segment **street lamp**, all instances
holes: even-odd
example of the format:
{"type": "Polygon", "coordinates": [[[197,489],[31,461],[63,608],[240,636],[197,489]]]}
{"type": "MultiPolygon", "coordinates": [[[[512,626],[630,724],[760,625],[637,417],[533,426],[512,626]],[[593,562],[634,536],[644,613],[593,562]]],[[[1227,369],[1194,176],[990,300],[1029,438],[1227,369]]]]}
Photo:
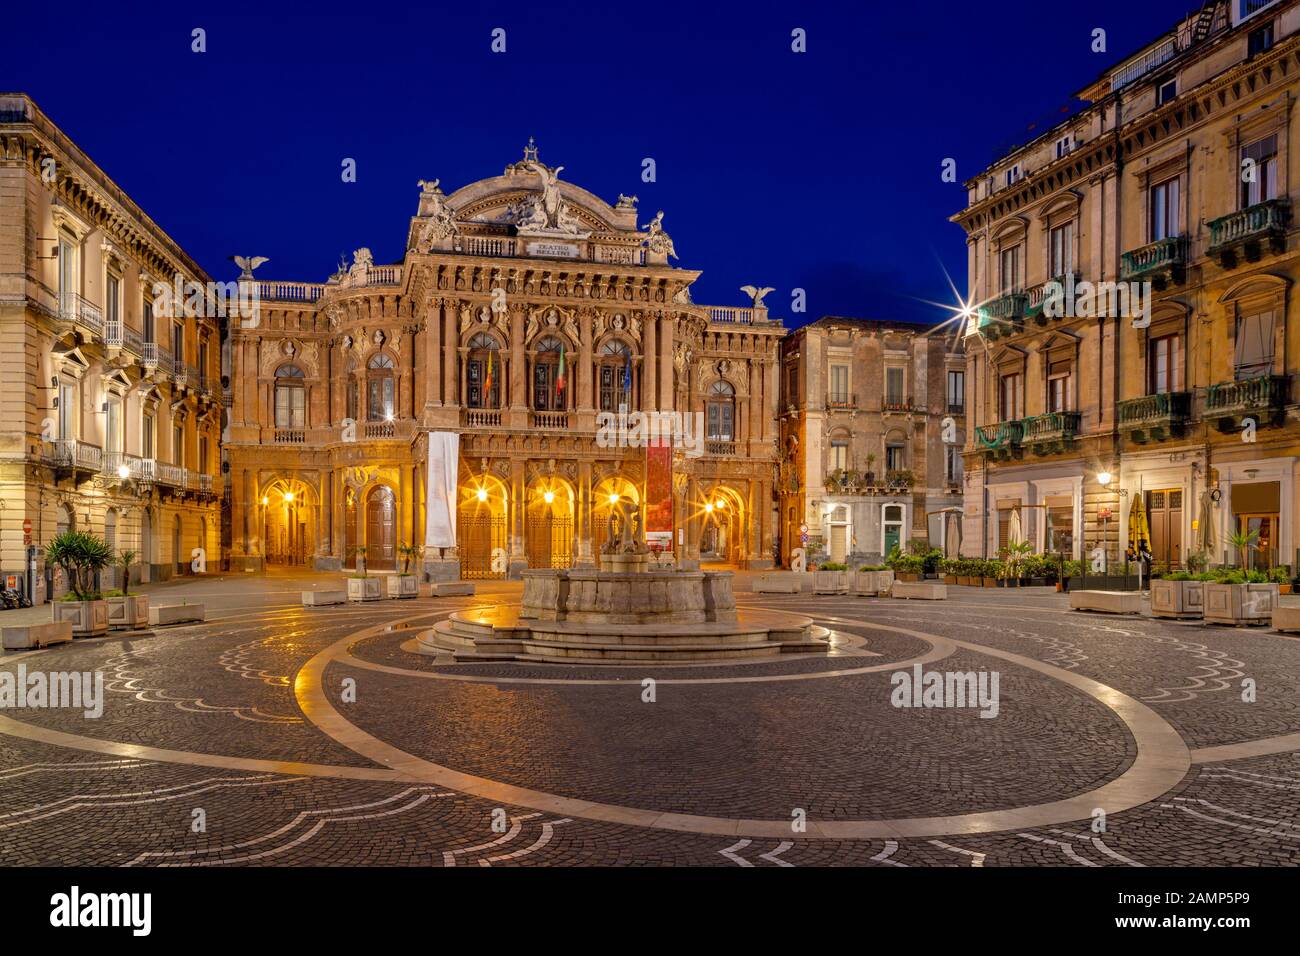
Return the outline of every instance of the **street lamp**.
{"type": "Polygon", "coordinates": [[[548,489],[543,495],[543,499],[546,504],[552,504],[554,500],[554,493],[548,489]]]}
{"type": "Polygon", "coordinates": [[[1108,487],[1113,479],[1112,473],[1104,471],[1097,474],[1097,482],[1104,488],[1108,487]]]}
{"type": "Polygon", "coordinates": [[[477,500],[481,502],[485,502],[488,497],[487,489],[480,487],[476,493],[477,500]]]}

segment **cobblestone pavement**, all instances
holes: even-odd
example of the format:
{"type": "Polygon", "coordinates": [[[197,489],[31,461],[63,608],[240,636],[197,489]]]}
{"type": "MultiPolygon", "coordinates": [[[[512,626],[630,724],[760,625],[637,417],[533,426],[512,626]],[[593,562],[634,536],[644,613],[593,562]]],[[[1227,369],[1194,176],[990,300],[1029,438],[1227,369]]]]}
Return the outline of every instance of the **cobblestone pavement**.
{"type": "Polygon", "coordinates": [[[1296,865],[1300,860],[1300,642],[1271,632],[1070,613],[1060,595],[1036,589],[1017,594],[954,588],[944,603],[750,593],[746,574],[736,580],[740,604],[800,611],[853,642],[853,654],[719,665],[602,667],[455,663],[411,651],[417,632],[456,608],[518,600],[517,583],[485,583],[474,598],[403,601],[320,609],[298,607],[298,590],[330,581],[328,576],[279,574],[178,583],[155,593],[207,603],[209,622],[0,656],[0,672],[96,672],[104,675],[104,714],[92,720],[75,708],[0,708],[0,865],[415,865],[1008,866],[1296,865]],[[924,671],[997,673],[997,708],[899,708],[891,702],[896,680],[924,656],[924,671]],[[1179,768],[1155,798],[1099,805],[1072,818],[1049,809],[1132,773],[1143,755],[1179,768]],[[1168,738],[1135,729],[1121,702],[1131,700],[1168,738]],[[978,814],[1022,810],[1028,823],[992,825],[978,814]],[[847,838],[834,825],[874,824],[876,837],[847,838]],[[914,818],[941,818],[937,829],[915,836],[914,818]]]}

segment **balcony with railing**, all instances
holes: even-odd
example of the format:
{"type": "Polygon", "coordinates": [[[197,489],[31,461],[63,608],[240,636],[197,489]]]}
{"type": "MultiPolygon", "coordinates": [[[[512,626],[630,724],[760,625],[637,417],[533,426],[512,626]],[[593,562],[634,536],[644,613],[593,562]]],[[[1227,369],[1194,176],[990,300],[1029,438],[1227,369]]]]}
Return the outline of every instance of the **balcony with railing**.
{"type": "Polygon", "coordinates": [[[184,469],[178,465],[162,462],[155,462],[156,482],[160,485],[176,488],[184,488],[184,469]]]}
{"type": "Polygon", "coordinates": [[[306,430],[299,428],[275,428],[272,436],[274,444],[305,444],[306,440],[306,430]]]}
{"type": "Polygon", "coordinates": [[[858,399],[856,394],[852,394],[840,392],[832,392],[828,394],[826,401],[826,407],[831,410],[846,410],[858,408],[858,399]]]}
{"type": "Polygon", "coordinates": [[[750,307],[708,307],[709,317],[711,322],[723,324],[730,324],[751,325],[755,323],[755,314],[756,310],[750,307]]]}
{"type": "Polygon", "coordinates": [[[1207,387],[1204,416],[1208,420],[1216,421],[1222,430],[1232,430],[1240,418],[1255,417],[1259,424],[1268,424],[1278,417],[1287,402],[1288,380],[1285,376],[1266,375],[1242,380],[1215,384],[1207,387]]]}
{"type": "Polygon", "coordinates": [[[478,428],[501,428],[503,418],[501,409],[462,408],[461,413],[461,427],[478,428]]]}
{"type": "Polygon", "coordinates": [[[213,476],[210,474],[202,473],[197,475],[197,490],[201,494],[210,496],[213,492],[213,476]]]}
{"type": "Polygon", "coordinates": [[[1009,420],[990,425],[979,426],[974,430],[979,449],[996,457],[1008,457],[1020,449],[1024,432],[1023,420],[1009,420]]]}
{"type": "Polygon", "coordinates": [[[705,455],[712,457],[734,457],[737,453],[738,442],[733,440],[715,439],[705,439],[705,455]]]}
{"type": "Polygon", "coordinates": [[[1066,300],[1067,291],[1077,285],[1081,277],[1078,272],[1054,277],[1029,289],[1026,295],[1025,319],[1033,321],[1040,326],[1045,326],[1049,321],[1064,318],[1069,310],[1069,304],[1066,300]],[[1051,303],[1052,309],[1046,308],[1051,303]]]}
{"type": "Polygon", "coordinates": [[[1127,431],[1134,442],[1160,441],[1182,434],[1191,415],[1191,392],[1163,392],[1121,401],[1118,405],[1118,420],[1122,431],[1127,431]]]}
{"type": "Polygon", "coordinates": [[[913,402],[911,398],[903,395],[886,393],[882,401],[882,410],[886,412],[892,412],[899,413],[912,411],[914,407],[913,402]]]}
{"type": "Polygon", "coordinates": [[[533,411],[530,415],[531,428],[545,430],[567,430],[569,426],[569,413],[564,411],[533,411]]]}
{"type": "Polygon", "coordinates": [[[1290,217],[1290,203],[1284,199],[1271,199],[1209,222],[1210,232],[1209,254],[1218,257],[1224,268],[1235,268],[1239,255],[1249,261],[1259,260],[1265,244],[1275,252],[1285,251],[1285,236],[1290,217]]]}
{"type": "Polygon", "coordinates": [[[1159,240],[1123,253],[1121,257],[1121,281],[1151,280],[1158,289],[1169,283],[1178,284],[1183,281],[1188,257],[1189,242],[1184,235],[1159,240]]]}
{"type": "Polygon", "coordinates": [[[102,474],[122,480],[140,478],[142,470],[142,460],[137,456],[120,452],[107,452],[102,455],[101,468],[102,474]]]}
{"type": "Polygon", "coordinates": [[[1032,448],[1036,453],[1045,454],[1064,449],[1078,436],[1081,420],[1081,413],[1072,411],[1056,411],[1028,418],[1022,422],[1023,428],[1021,444],[1032,448]]]}
{"type": "Polygon", "coordinates": [[[977,311],[979,332],[989,338],[996,339],[1003,335],[1009,335],[1023,329],[1023,322],[1028,303],[1028,295],[1020,291],[1013,291],[1001,295],[978,307],[977,311]]]}
{"type": "Polygon", "coordinates": [[[376,421],[368,421],[362,424],[362,436],[367,440],[394,440],[409,441],[414,435],[414,422],[409,419],[387,419],[376,421]]]}
{"type": "Polygon", "coordinates": [[[103,458],[102,450],[99,446],[77,439],[57,439],[46,443],[43,456],[57,468],[78,471],[97,472],[101,470],[103,458]]]}
{"type": "Polygon", "coordinates": [[[88,329],[95,335],[102,335],[104,330],[102,314],[99,307],[75,292],[61,291],[59,295],[59,319],[64,322],[76,324],[88,329]]]}
{"type": "Polygon", "coordinates": [[[257,283],[258,296],[259,300],[315,303],[320,298],[326,287],[324,283],[282,282],[263,281],[257,283]]]}
{"type": "Polygon", "coordinates": [[[1162,42],[1122,65],[1110,74],[1110,85],[1112,92],[1118,90],[1153,71],[1179,54],[1180,48],[1176,37],[1170,36],[1162,42]]]}

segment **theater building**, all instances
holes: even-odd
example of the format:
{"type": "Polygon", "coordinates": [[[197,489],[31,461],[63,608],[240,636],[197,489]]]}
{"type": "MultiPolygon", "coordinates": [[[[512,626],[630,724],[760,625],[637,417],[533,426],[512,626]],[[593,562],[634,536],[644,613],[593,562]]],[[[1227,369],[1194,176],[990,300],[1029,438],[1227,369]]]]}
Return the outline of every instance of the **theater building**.
{"type": "MultiPolygon", "coordinates": [[[[158,580],[218,562],[221,540],[222,316],[208,293],[209,278],[202,269],[24,94],[0,95],[0,409],[0,568],[6,585],[33,575],[37,600],[61,594],[66,585],[52,568],[47,583],[42,550],[58,532],[71,529],[94,532],[116,550],[136,551],[133,580],[158,580]],[[158,288],[202,290],[197,309],[174,297],[162,308],[158,288]],[[196,549],[202,549],[203,563],[195,565],[196,549]]],[[[118,584],[115,568],[101,575],[104,588],[118,584]]]]}
{"type": "Polygon", "coordinates": [[[772,566],[776,531],[774,495],[780,321],[770,318],[757,290],[747,307],[710,307],[693,303],[690,289],[699,272],[679,267],[661,212],[639,226],[636,197],[619,196],[614,205],[560,177],[531,144],[500,174],[444,192],[438,180],[420,181],[400,263],[376,264],[365,247],[325,282],[256,281],[258,318],[230,325],[233,383],[226,451],[230,468],[232,565],[241,569],[286,564],[331,569],[353,566],[360,552],[370,570],[400,564],[403,545],[423,546],[429,572],[476,578],[516,576],[522,568],[592,566],[606,540],[611,510],[635,512],[661,557],[686,568],[713,561],[744,569],[772,566]],[[454,488],[443,489],[445,450],[454,448],[454,488]],[[429,530],[445,518],[455,527],[453,547],[429,530]],[[649,412],[659,413],[654,435],[638,427],[649,412]],[[431,448],[440,464],[430,482],[431,448]]]}

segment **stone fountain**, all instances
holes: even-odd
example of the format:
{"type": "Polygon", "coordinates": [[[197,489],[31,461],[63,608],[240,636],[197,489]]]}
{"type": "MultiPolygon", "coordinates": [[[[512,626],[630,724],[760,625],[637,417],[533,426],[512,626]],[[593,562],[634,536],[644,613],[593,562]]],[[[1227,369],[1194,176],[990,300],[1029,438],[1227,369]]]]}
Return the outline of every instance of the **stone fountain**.
{"type": "Polygon", "coordinates": [[[630,503],[611,510],[608,539],[600,554],[600,569],[535,569],[523,571],[524,589],[521,604],[459,610],[421,635],[417,644],[422,653],[452,653],[455,661],[509,660],[574,663],[683,662],[762,658],[788,653],[826,653],[829,649],[827,629],[814,626],[810,618],[788,612],[736,608],[731,571],[683,571],[658,567],[645,543],[638,513],[630,503]]]}

